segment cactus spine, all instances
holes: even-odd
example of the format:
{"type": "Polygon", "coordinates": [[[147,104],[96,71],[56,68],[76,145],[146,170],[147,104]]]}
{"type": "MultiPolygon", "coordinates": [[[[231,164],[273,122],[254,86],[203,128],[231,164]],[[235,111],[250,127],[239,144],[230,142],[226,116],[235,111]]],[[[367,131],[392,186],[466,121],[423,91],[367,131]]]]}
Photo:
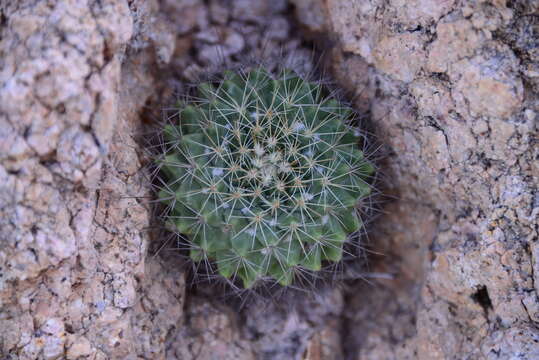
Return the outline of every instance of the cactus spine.
{"type": "Polygon", "coordinates": [[[291,71],[284,70],[273,76],[261,67],[243,73],[225,72],[221,81],[214,83],[201,83],[197,88],[197,97],[179,105],[177,121],[164,126],[163,132],[166,150],[158,160],[163,181],[158,198],[169,207],[166,223],[189,238],[190,258],[195,261],[209,260],[215,265],[220,275],[233,280],[239,278],[247,289],[260,281],[272,279],[284,286],[291,284],[298,271],[320,271],[324,262],[338,262],[342,258],[343,246],[349,234],[358,230],[362,225],[355,208],[358,200],[370,194],[371,186],[367,181],[375,170],[358,147],[358,131],[347,125],[353,116],[351,109],[329,95],[322,85],[305,80],[291,71]]]}

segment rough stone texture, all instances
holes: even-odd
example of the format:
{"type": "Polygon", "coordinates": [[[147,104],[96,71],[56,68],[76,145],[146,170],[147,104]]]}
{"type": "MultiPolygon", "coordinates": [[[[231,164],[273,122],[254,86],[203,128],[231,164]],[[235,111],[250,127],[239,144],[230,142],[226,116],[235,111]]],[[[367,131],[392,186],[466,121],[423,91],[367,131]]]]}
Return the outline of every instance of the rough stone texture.
{"type": "Polygon", "coordinates": [[[385,162],[386,188],[399,199],[385,210],[390,214],[380,218],[378,230],[374,230],[375,247],[388,256],[375,265],[385,270],[389,261],[397,277],[367,295],[348,295],[346,325],[362,334],[349,347],[348,354],[356,350],[360,359],[483,359],[535,359],[539,350],[537,271],[537,254],[539,207],[537,192],[539,180],[537,130],[539,103],[537,84],[537,27],[539,3],[535,1],[331,1],[313,1],[312,8],[322,7],[328,16],[326,29],[332,32],[339,43],[330,56],[337,76],[358,99],[358,106],[370,111],[377,135],[388,148],[385,162]]]}
{"type": "Polygon", "coordinates": [[[190,304],[186,315],[186,326],[182,327],[169,341],[167,345],[167,358],[174,359],[225,359],[252,360],[257,359],[251,349],[251,345],[245,340],[241,338],[238,324],[234,322],[235,316],[229,312],[231,310],[219,305],[195,297],[190,304]]]}
{"type": "Polygon", "coordinates": [[[239,312],[210,288],[186,289],[180,259],[148,253],[148,247],[155,242],[145,150],[137,139],[147,131],[144,125],[159,118],[158,107],[215,63],[237,64],[251,57],[282,61],[304,73],[313,69],[313,52],[303,47],[287,1],[244,0],[94,0],[0,0],[0,349],[0,358],[16,359],[410,359],[534,359],[539,357],[539,264],[538,217],[539,147],[536,140],[539,106],[538,2],[534,0],[411,0],[292,0],[296,19],[320,45],[335,43],[326,52],[330,69],[356,100],[357,108],[370,114],[377,137],[387,148],[383,162],[385,191],[390,199],[371,232],[372,262],[366,280],[349,280],[334,290],[323,288],[316,297],[296,296],[289,307],[256,300],[239,312]]]}
{"type": "MultiPolygon", "coordinates": [[[[2,245],[0,252],[0,355],[14,359],[74,359],[90,355],[92,359],[131,358],[159,358],[164,356],[164,337],[181,322],[183,303],[183,276],[178,272],[164,272],[159,261],[145,258],[150,220],[147,201],[148,190],[132,136],[140,125],[138,111],[130,111],[130,105],[141,109],[146,95],[140,88],[137,94],[123,92],[129,79],[122,79],[121,62],[125,47],[132,36],[135,17],[126,1],[5,1],[1,2],[0,70],[0,234],[2,245]]],[[[142,82],[130,86],[142,87],[142,82]]]]}

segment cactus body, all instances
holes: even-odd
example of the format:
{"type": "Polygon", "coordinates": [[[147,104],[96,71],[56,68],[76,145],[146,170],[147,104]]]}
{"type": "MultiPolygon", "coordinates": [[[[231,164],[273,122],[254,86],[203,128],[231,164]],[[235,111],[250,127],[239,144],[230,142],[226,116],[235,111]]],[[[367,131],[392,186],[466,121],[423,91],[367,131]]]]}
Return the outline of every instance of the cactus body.
{"type": "Polygon", "coordinates": [[[349,234],[358,230],[362,225],[355,208],[358,200],[368,195],[372,189],[366,180],[375,171],[358,146],[358,133],[347,124],[353,115],[351,109],[328,95],[320,84],[307,81],[290,71],[285,70],[275,76],[260,68],[243,73],[226,72],[221,82],[199,84],[197,98],[180,106],[177,122],[165,126],[163,131],[166,150],[159,162],[163,180],[159,197],[169,208],[167,223],[189,239],[190,255],[193,261],[210,260],[215,264],[220,275],[230,279],[241,279],[245,288],[249,288],[259,281],[272,279],[283,285],[290,285],[298,271],[320,271],[324,262],[338,262],[342,257],[343,245],[349,234]]]}

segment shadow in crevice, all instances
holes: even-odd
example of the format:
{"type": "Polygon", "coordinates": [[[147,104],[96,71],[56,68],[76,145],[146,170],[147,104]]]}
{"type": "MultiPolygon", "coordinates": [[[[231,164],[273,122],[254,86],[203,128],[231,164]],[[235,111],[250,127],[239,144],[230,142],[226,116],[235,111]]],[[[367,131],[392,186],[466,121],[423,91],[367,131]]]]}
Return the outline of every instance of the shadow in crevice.
{"type": "MultiPolygon", "coordinates": [[[[234,310],[239,323],[244,325],[242,332],[257,341],[268,334],[263,328],[264,314],[275,314],[283,326],[293,312],[299,317],[299,321],[310,325],[312,331],[323,326],[326,319],[338,317],[344,312],[341,323],[341,336],[344,348],[348,354],[352,354],[354,339],[350,339],[356,327],[357,318],[350,317],[350,308],[362,306],[355,303],[359,293],[375,293],[371,297],[375,303],[377,291],[383,292],[377,284],[379,277],[387,277],[383,281],[390,281],[391,272],[372,274],[372,269],[378,269],[388,258],[376,243],[378,238],[383,235],[376,232],[376,222],[383,222],[383,208],[392,198],[384,194],[386,187],[382,175],[375,179],[376,192],[365,205],[363,214],[365,227],[345,249],[349,255],[340,263],[331,268],[320,279],[312,278],[307,280],[308,286],[300,286],[293,288],[283,288],[274,284],[252,291],[244,291],[235,283],[215,275],[215,267],[209,263],[193,263],[189,257],[189,243],[181,235],[168,231],[162,220],[166,208],[156,201],[155,192],[152,201],[152,222],[150,226],[151,242],[149,246],[148,256],[159,256],[168,266],[182,268],[187,278],[186,295],[188,299],[185,311],[189,312],[189,305],[200,301],[223,304],[234,310]],[[338,299],[332,305],[328,299],[333,299],[335,293],[344,294],[344,304],[338,299]]],[[[207,77],[208,69],[215,73],[215,69],[223,69],[221,65],[208,66],[197,61],[198,44],[194,40],[185,52],[181,53],[182,61],[173,59],[169,64],[160,64],[156,56],[152,58],[143,57],[136,49],[129,51],[125,61],[142,62],[141,66],[153,75],[153,90],[142,108],[140,117],[145,127],[138,136],[141,148],[150,152],[141,156],[145,161],[145,170],[155,189],[159,188],[156,175],[158,168],[152,161],[152,155],[162,142],[159,131],[164,119],[168,119],[174,110],[163,109],[167,104],[172,104],[189,92],[195,79],[207,77]],[[199,67],[199,75],[187,74],[187,67],[199,67]]],[[[346,92],[346,87],[327,79],[334,79],[334,52],[340,52],[337,42],[329,36],[317,36],[316,41],[300,36],[294,36],[301,44],[300,49],[309,52],[312,65],[312,74],[323,79],[330,91],[351,105],[361,101],[359,123],[368,135],[368,141],[364,145],[364,151],[381,164],[377,174],[383,173],[383,149],[375,137],[376,130],[369,111],[368,97],[352,89],[346,92]]],[[[257,50],[247,47],[243,51],[226,59],[224,67],[245,66],[246,59],[257,50]]],[[[292,27],[291,33],[302,34],[292,18],[293,7],[289,7],[285,15],[292,27]]],[[[301,342],[305,342],[309,334],[305,334],[301,342]]]]}

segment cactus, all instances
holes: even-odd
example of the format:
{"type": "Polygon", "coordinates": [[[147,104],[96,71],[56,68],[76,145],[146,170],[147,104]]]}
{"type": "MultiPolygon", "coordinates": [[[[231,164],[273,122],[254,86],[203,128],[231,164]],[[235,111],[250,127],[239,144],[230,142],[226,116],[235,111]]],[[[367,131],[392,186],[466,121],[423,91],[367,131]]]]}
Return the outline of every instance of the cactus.
{"type": "Polygon", "coordinates": [[[272,74],[258,67],[246,72],[225,72],[220,81],[200,83],[196,88],[197,96],[179,105],[177,117],[163,128],[165,150],[157,160],[162,180],[158,199],[168,206],[167,225],[188,238],[191,260],[196,261],[210,261],[224,278],[241,280],[245,289],[265,280],[273,280],[284,286],[292,284],[298,271],[319,272],[324,264],[340,261],[347,236],[362,227],[355,205],[372,191],[368,179],[375,171],[358,146],[359,131],[349,125],[354,115],[350,108],[337,100],[319,83],[307,81],[288,69],[272,74]]]}

